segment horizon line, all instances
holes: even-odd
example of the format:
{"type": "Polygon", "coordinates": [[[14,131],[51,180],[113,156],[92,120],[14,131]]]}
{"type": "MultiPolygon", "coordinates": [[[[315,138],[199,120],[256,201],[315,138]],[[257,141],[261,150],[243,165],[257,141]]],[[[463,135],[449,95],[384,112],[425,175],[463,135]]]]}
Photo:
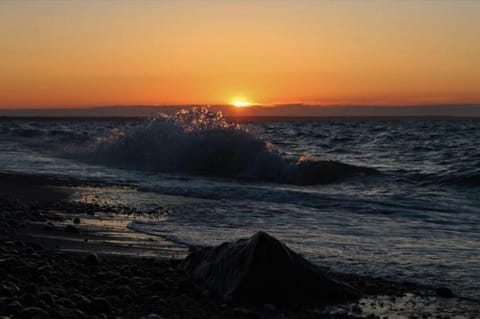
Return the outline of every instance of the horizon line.
{"type": "MultiPolygon", "coordinates": [[[[17,111],[40,110],[72,110],[109,108],[136,107],[150,107],[154,108],[159,107],[230,107],[235,110],[235,106],[227,103],[221,104],[214,104],[189,103],[185,104],[117,104],[95,105],[90,106],[86,105],[78,106],[44,106],[38,107],[34,106],[20,107],[11,106],[7,107],[0,107],[0,111],[17,111]]],[[[296,103],[264,104],[254,104],[244,109],[261,108],[288,107],[371,107],[375,108],[412,107],[467,107],[471,106],[476,107],[480,107],[480,102],[478,103],[447,103],[435,104],[431,103],[425,104],[318,104],[296,103]]]]}

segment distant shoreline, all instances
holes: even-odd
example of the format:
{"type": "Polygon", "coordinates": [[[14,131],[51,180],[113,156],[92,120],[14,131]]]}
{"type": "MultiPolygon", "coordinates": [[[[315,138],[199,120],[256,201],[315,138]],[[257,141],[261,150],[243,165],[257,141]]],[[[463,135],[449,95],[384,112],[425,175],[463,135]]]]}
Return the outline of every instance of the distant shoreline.
{"type": "MultiPolygon", "coordinates": [[[[211,110],[220,111],[227,117],[241,118],[246,117],[267,117],[282,118],[286,117],[317,118],[384,117],[388,118],[405,117],[451,117],[480,118],[480,105],[476,104],[413,105],[397,106],[384,106],[352,105],[324,106],[312,105],[292,104],[286,105],[266,106],[258,105],[242,108],[236,108],[230,105],[210,105],[211,110]]],[[[107,117],[130,117],[135,118],[152,117],[159,113],[172,114],[181,109],[189,109],[197,106],[202,107],[209,105],[168,105],[162,106],[140,105],[132,106],[110,106],[67,108],[42,108],[0,109],[0,117],[84,117],[88,118],[107,117]]]]}
{"type": "MultiPolygon", "coordinates": [[[[432,116],[428,115],[422,116],[383,116],[381,115],[375,116],[295,116],[283,115],[285,116],[270,116],[266,115],[252,116],[228,116],[224,116],[229,120],[241,122],[258,121],[270,121],[274,122],[279,121],[317,121],[340,120],[480,120],[480,116],[464,116],[444,115],[432,116]]],[[[60,120],[77,121],[108,121],[112,120],[125,121],[144,121],[145,119],[152,118],[152,116],[69,116],[31,116],[27,115],[23,116],[4,116],[0,115],[0,121],[17,120],[22,120],[26,121],[31,120],[54,121],[60,120]]]]}

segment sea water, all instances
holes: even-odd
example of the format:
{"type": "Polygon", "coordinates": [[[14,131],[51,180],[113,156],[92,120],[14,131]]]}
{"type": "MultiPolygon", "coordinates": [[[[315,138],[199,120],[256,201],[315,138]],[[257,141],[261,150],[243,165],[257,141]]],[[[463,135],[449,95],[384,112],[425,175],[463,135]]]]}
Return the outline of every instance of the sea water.
{"type": "MultiPolygon", "coordinates": [[[[476,119],[374,119],[333,119],[259,118],[246,121],[229,121],[220,114],[203,108],[145,119],[0,119],[0,170],[65,176],[131,186],[148,195],[153,193],[184,196],[190,199],[170,210],[165,218],[155,222],[135,221],[129,226],[136,230],[166,237],[174,241],[191,245],[211,245],[248,236],[259,230],[267,231],[307,257],[310,261],[342,271],[382,277],[399,281],[409,281],[426,285],[450,287],[459,295],[480,299],[480,121],[476,119]]],[[[135,200],[129,197],[130,205],[135,205],[135,200]]]]}

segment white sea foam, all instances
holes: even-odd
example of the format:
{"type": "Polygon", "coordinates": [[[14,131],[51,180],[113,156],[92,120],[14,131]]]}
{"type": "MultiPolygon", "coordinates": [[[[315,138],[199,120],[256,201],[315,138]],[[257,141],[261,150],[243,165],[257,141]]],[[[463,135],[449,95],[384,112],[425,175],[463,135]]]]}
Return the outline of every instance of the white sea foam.
{"type": "Polygon", "coordinates": [[[233,178],[249,180],[299,184],[318,184],[330,182],[359,173],[366,174],[374,174],[375,170],[348,165],[332,161],[308,161],[302,156],[299,161],[293,161],[285,158],[268,142],[251,133],[244,127],[227,121],[220,112],[214,112],[205,107],[188,110],[182,110],[173,116],[159,116],[145,124],[127,132],[114,129],[108,136],[101,138],[93,151],[82,155],[83,159],[94,163],[130,169],[233,178]]]}

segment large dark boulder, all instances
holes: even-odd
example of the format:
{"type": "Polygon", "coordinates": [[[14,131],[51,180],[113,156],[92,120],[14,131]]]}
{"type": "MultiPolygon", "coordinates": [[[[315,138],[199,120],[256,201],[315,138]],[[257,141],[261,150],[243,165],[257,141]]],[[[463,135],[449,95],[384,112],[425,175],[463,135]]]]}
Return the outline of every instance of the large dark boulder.
{"type": "Polygon", "coordinates": [[[259,304],[274,304],[291,305],[315,302],[322,303],[332,303],[345,301],[358,298],[360,294],[347,284],[329,278],[320,268],[310,263],[300,255],[294,252],[281,242],[264,232],[259,232],[250,238],[222,244],[216,247],[201,248],[193,252],[179,265],[194,281],[225,301],[238,303],[259,304]]]}

